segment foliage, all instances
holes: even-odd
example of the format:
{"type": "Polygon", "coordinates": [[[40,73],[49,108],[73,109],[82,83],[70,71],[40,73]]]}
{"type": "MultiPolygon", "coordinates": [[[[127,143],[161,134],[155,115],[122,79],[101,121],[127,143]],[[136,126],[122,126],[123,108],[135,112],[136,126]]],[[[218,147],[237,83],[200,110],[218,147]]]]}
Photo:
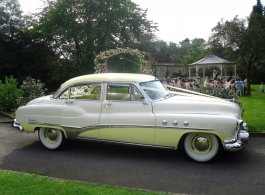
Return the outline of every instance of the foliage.
{"type": "Polygon", "coordinates": [[[25,81],[24,79],[22,86],[21,84],[20,89],[22,90],[23,94],[22,98],[20,99],[21,105],[24,105],[29,102],[29,101],[34,99],[45,95],[45,91],[47,91],[47,89],[43,87],[46,85],[39,80],[37,80],[31,77],[27,77],[25,81]]]}
{"type": "Polygon", "coordinates": [[[260,0],[257,0],[257,4],[253,6],[253,12],[255,12],[261,15],[263,15],[264,11],[263,5],[261,4],[260,0]]]}
{"type": "Polygon", "coordinates": [[[47,91],[48,90],[44,88],[45,84],[40,82],[41,81],[30,77],[28,77],[24,80],[22,85],[18,88],[18,83],[16,79],[11,76],[10,78],[6,77],[5,78],[5,83],[2,83],[1,79],[0,81],[0,110],[8,112],[12,112],[16,110],[19,106],[24,105],[30,101],[31,100],[45,95],[45,91],[47,91]]]}
{"type": "Polygon", "coordinates": [[[108,59],[108,72],[115,72],[132,73],[139,73],[140,69],[140,64],[139,59],[137,56],[133,56],[125,53],[126,54],[120,54],[112,57],[108,59]]]}
{"type": "Polygon", "coordinates": [[[25,27],[21,13],[20,6],[17,0],[0,0],[0,54],[1,58],[0,59],[0,79],[4,79],[6,75],[11,75],[11,71],[15,69],[17,66],[16,62],[17,60],[16,50],[17,48],[17,43],[20,39],[20,35],[24,28],[25,27]]]}
{"type": "Polygon", "coordinates": [[[197,61],[206,56],[209,52],[206,48],[206,43],[204,39],[198,39],[196,38],[191,41],[188,39],[186,39],[181,42],[180,41],[180,46],[176,52],[176,53],[171,56],[173,62],[181,64],[185,66],[186,66],[186,72],[183,74],[185,74],[188,72],[187,67],[187,65],[197,61]]]}
{"type": "MultiPolygon", "coordinates": [[[[68,74],[72,73],[72,76],[94,72],[94,59],[96,55],[103,51],[115,48],[122,48],[131,46],[148,36],[150,41],[154,35],[154,31],[156,31],[156,27],[153,22],[146,19],[146,10],[142,10],[134,3],[130,0],[76,0],[52,1],[46,0],[46,5],[39,16],[39,24],[34,26],[34,30],[43,34],[46,41],[60,57],[66,61],[71,61],[70,65],[74,65],[74,68],[64,68],[64,70],[72,70],[68,74]]],[[[66,67],[69,63],[62,64],[66,67]]]]}
{"type": "MultiPolygon", "coordinates": [[[[265,51],[265,38],[264,40],[265,32],[265,16],[262,15],[256,12],[252,12],[250,16],[249,20],[244,19],[240,19],[236,16],[232,21],[224,21],[222,20],[212,29],[213,33],[209,41],[210,45],[221,45],[225,48],[224,52],[225,52],[227,58],[237,62],[243,69],[246,74],[247,80],[252,80],[251,72],[252,68],[265,59],[264,53],[265,51]]],[[[247,90],[247,94],[251,95],[250,94],[250,82],[248,82],[247,90]]]]}
{"type": "Polygon", "coordinates": [[[8,112],[13,112],[20,104],[20,102],[18,101],[22,95],[22,91],[17,87],[18,83],[16,79],[11,76],[9,77],[11,78],[5,77],[5,83],[2,83],[1,79],[0,82],[0,110],[8,112]]]}
{"type": "Polygon", "coordinates": [[[172,42],[167,43],[167,42],[161,40],[159,41],[155,41],[150,43],[150,48],[148,49],[149,51],[152,55],[154,59],[154,62],[161,62],[168,63],[172,62],[171,56],[176,53],[177,53],[179,48],[177,44],[172,42]]]}
{"type": "Polygon", "coordinates": [[[199,88],[194,89],[194,91],[206,94],[217,97],[224,99],[232,99],[236,98],[236,96],[234,92],[235,91],[231,91],[233,90],[223,88],[221,85],[217,86],[208,85],[204,86],[200,86],[199,88]]]}
{"type": "Polygon", "coordinates": [[[40,32],[32,30],[32,25],[34,25],[34,21],[32,16],[23,14],[20,8],[20,6],[17,0],[0,0],[0,57],[0,79],[4,79],[5,75],[12,75],[20,82],[28,75],[38,73],[38,78],[47,80],[52,80],[50,73],[55,69],[52,67],[54,60],[55,62],[58,58],[51,49],[47,45],[44,40],[40,32]]]}
{"type": "Polygon", "coordinates": [[[145,52],[142,52],[136,49],[132,49],[127,47],[128,48],[120,48],[112,49],[105,51],[102,52],[98,55],[96,57],[94,61],[96,66],[95,67],[95,73],[101,73],[105,72],[104,66],[102,66],[99,62],[99,60],[104,60],[121,53],[130,54],[139,58],[140,62],[140,69],[139,73],[142,74],[154,74],[151,72],[153,71],[148,69],[147,61],[145,59],[145,52]]]}

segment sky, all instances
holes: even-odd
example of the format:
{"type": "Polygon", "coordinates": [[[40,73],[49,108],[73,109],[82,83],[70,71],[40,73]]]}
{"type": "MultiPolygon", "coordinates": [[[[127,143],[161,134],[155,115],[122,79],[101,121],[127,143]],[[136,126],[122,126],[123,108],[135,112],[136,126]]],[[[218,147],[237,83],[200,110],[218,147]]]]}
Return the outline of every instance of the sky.
{"type": "MultiPolygon", "coordinates": [[[[168,42],[178,43],[186,38],[192,39],[197,38],[202,38],[207,41],[209,36],[211,35],[211,29],[216,26],[221,19],[231,21],[236,15],[240,18],[245,18],[249,16],[253,7],[257,2],[257,0],[131,0],[135,3],[138,4],[141,9],[148,9],[147,14],[147,19],[152,21],[158,24],[158,30],[156,34],[159,39],[168,42]]],[[[24,12],[36,12],[36,9],[42,5],[40,0],[18,0],[24,12]]],[[[265,5],[265,0],[261,0],[261,4],[265,5]]]]}

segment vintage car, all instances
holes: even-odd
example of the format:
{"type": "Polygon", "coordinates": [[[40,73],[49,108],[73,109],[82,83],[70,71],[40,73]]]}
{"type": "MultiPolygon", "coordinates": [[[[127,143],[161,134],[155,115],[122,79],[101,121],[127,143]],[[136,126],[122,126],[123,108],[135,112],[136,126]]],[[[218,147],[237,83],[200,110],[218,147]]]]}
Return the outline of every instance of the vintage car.
{"type": "Polygon", "coordinates": [[[54,150],[62,148],[68,139],[87,140],[152,147],[176,149],[181,146],[186,150],[187,155],[196,161],[203,162],[213,159],[218,153],[220,149],[224,149],[228,151],[237,151],[243,148],[249,140],[249,135],[246,123],[241,118],[241,109],[237,104],[232,102],[211,96],[190,91],[189,93],[181,92],[181,89],[175,87],[175,91],[170,90],[155,77],[150,75],[122,73],[103,73],[80,76],[69,80],[62,84],[58,90],[52,95],[42,97],[32,100],[28,104],[17,109],[13,126],[25,132],[32,133],[38,131],[38,135],[41,142],[47,149],[54,150]]]}

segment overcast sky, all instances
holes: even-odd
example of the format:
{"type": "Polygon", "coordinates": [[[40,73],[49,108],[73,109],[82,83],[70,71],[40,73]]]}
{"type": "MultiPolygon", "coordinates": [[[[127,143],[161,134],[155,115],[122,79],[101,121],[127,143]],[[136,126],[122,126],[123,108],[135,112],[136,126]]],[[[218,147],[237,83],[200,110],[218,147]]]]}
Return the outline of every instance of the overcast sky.
{"type": "MultiPolygon", "coordinates": [[[[257,4],[257,0],[131,0],[139,5],[143,9],[148,9],[147,16],[148,19],[158,23],[158,29],[157,36],[164,41],[177,43],[187,38],[191,40],[195,38],[202,38],[207,41],[209,36],[211,35],[211,30],[222,18],[225,20],[232,20],[237,14],[239,18],[246,18],[251,12],[253,6],[257,4]]],[[[41,6],[41,0],[19,0],[21,7],[24,12],[35,12],[37,8],[41,6]]],[[[262,4],[265,5],[265,0],[261,0],[262,4]]]]}

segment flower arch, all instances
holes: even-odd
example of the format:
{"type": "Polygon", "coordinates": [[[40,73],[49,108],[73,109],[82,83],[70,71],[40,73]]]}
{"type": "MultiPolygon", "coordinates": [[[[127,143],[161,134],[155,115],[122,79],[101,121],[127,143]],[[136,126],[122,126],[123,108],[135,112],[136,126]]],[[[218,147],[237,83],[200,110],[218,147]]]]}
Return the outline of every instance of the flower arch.
{"type": "Polygon", "coordinates": [[[120,48],[112,49],[102,52],[101,51],[99,55],[97,55],[94,61],[95,65],[95,73],[104,73],[108,72],[107,65],[107,60],[113,56],[117,55],[121,53],[126,53],[139,57],[140,61],[140,74],[148,74],[153,75],[153,72],[151,66],[151,54],[149,53],[140,51],[136,49],[128,48],[128,47],[126,48],[120,48]],[[104,60],[104,63],[99,63],[99,60],[104,60]],[[145,56],[147,56],[148,60],[148,61],[145,60],[145,56]]]}

